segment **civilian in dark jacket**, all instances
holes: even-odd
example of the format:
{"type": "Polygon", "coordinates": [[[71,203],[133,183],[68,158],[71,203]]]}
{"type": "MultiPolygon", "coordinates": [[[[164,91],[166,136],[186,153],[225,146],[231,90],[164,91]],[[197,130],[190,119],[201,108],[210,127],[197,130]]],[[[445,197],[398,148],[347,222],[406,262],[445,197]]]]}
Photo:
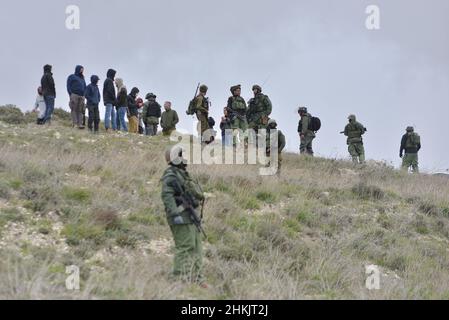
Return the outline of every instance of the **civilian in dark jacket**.
{"type": "Polygon", "coordinates": [[[139,90],[138,88],[134,87],[131,91],[127,98],[128,109],[129,127],[129,132],[137,134],[138,132],[139,121],[138,120],[138,111],[139,107],[136,101],[139,90]]]}
{"type": "Polygon", "coordinates": [[[104,82],[103,91],[103,96],[104,104],[106,109],[105,114],[105,128],[107,132],[112,127],[113,131],[117,130],[116,112],[114,108],[114,104],[116,99],[116,92],[114,84],[115,74],[116,76],[116,71],[110,68],[107,73],[107,77],[104,82]]]}
{"type": "Polygon", "coordinates": [[[83,73],[84,69],[82,66],[78,65],[75,70],[75,73],[69,76],[67,80],[67,90],[70,97],[70,105],[72,117],[72,122],[74,127],[76,126],[80,129],[84,129],[85,125],[85,99],[84,95],[86,90],[86,85],[83,73]]]}
{"type": "Polygon", "coordinates": [[[52,65],[44,65],[44,74],[41,80],[42,94],[44,98],[46,106],[46,110],[45,115],[43,119],[43,123],[50,122],[54,109],[56,94],[55,84],[52,71],[52,65]]]}
{"type": "Polygon", "coordinates": [[[232,131],[231,120],[229,116],[228,109],[224,107],[224,114],[221,121],[220,126],[222,137],[222,142],[223,146],[228,146],[232,145],[232,140],[233,136],[232,131]]]}
{"type": "Polygon", "coordinates": [[[87,86],[86,90],[85,95],[87,102],[87,107],[89,114],[88,127],[91,132],[94,130],[95,133],[98,133],[99,129],[100,118],[99,113],[99,105],[101,98],[100,92],[98,86],[99,77],[94,74],[91,78],[91,84],[87,86]]]}
{"type": "Polygon", "coordinates": [[[128,104],[127,99],[128,98],[127,89],[123,82],[123,79],[119,78],[118,78],[114,80],[118,91],[117,98],[115,104],[118,114],[117,118],[118,120],[117,126],[118,124],[117,130],[121,131],[128,132],[128,128],[125,120],[125,116],[127,113],[128,104]]]}

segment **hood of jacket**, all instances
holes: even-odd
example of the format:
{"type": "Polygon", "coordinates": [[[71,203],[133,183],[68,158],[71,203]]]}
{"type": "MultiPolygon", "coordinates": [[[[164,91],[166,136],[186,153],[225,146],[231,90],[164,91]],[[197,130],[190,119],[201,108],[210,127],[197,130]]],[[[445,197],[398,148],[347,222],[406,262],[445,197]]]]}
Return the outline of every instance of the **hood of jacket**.
{"type": "Polygon", "coordinates": [[[92,75],[91,78],[91,84],[96,85],[98,84],[99,78],[97,75],[92,75]]]}
{"type": "Polygon", "coordinates": [[[114,79],[116,75],[116,71],[113,69],[109,69],[107,72],[107,78],[112,79],[110,80],[114,80],[114,79]]]}
{"type": "Polygon", "coordinates": [[[131,96],[136,97],[139,92],[139,89],[136,87],[132,88],[132,89],[130,93],[131,96]]]}
{"type": "Polygon", "coordinates": [[[124,87],[124,84],[123,79],[119,78],[117,78],[116,80],[115,78],[115,83],[116,85],[119,90],[123,87],[124,87]]]}
{"type": "Polygon", "coordinates": [[[51,73],[52,71],[52,66],[47,64],[48,65],[46,65],[43,67],[44,71],[44,73],[48,73],[46,72],[51,73]]]}
{"type": "Polygon", "coordinates": [[[83,69],[83,66],[79,65],[77,65],[75,69],[75,75],[82,77],[83,75],[81,73],[81,69],[83,69]]]}

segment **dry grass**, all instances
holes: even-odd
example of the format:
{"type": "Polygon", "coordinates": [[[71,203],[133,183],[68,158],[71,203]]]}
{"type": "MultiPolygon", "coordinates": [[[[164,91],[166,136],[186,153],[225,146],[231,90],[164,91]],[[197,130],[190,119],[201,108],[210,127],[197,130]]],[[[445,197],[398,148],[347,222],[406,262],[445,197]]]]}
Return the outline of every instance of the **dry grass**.
{"type": "Polygon", "coordinates": [[[353,167],[349,162],[324,159],[302,158],[292,154],[285,155],[282,178],[258,176],[258,166],[192,166],[190,170],[210,196],[205,209],[205,227],[209,237],[205,247],[205,271],[212,288],[206,290],[169,280],[172,258],[171,238],[160,197],[160,178],[165,168],[163,152],[168,141],[160,137],[152,138],[116,135],[94,136],[55,124],[44,128],[31,125],[19,127],[0,124],[0,298],[13,299],[106,299],[408,299],[449,299],[448,277],[449,257],[449,181],[442,177],[407,175],[381,164],[373,163],[364,168],[353,167]],[[365,287],[365,265],[376,264],[382,268],[381,291],[368,291],[365,287]],[[65,288],[65,267],[69,265],[78,265],[81,270],[81,291],[72,293],[65,288]]]}

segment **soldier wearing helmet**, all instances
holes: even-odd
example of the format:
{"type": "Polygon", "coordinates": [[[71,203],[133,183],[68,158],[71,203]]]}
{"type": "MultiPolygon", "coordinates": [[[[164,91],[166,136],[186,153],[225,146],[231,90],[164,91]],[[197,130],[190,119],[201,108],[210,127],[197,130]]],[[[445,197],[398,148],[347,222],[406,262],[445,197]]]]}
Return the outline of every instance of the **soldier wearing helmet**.
{"type": "Polygon", "coordinates": [[[241,85],[235,85],[230,88],[232,95],[228,100],[227,108],[231,121],[231,127],[233,131],[234,141],[234,145],[238,144],[237,143],[238,137],[241,131],[243,134],[243,139],[247,142],[247,135],[248,124],[246,115],[247,113],[247,105],[245,101],[241,96],[241,85]]]}
{"type": "Polygon", "coordinates": [[[175,279],[197,283],[204,288],[206,288],[202,271],[202,261],[203,257],[202,244],[202,236],[192,220],[192,209],[199,218],[198,210],[200,204],[204,199],[204,195],[199,184],[192,179],[187,171],[187,162],[184,156],[185,150],[178,146],[166,149],[165,158],[169,166],[165,171],[161,179],[162,185],[162,192],[161,196],[164,204],[167,220],[173,236],[175,244],[175,252],[173,273],[172,274],[175,279]]]}
{"type": "Polygon", "coordinates": [[[204,84],[199,87],[199,93],[192,102],[195,113],[199,122],[199,127],[198,132],[201,139],[202,143],[204,143],[203,135],[204,135],[206,131],[210,129],[208,123],[210,103],[206,95],[208,91],[208,87],[204,84]]]}
{"type": "Polygon", "coordinates": [[[403,136],[401,141],[400,156],[403,160],[402,165],[403,170],[407,170],[411,167],[413,173],[419,173],[419,169],[418,154],[421,148],[421,140],[419,134],[415,132],[414,127],[410,126],[406,128],[406,134],[403,136]],[[405,150],[405,155],[403,154],[405,150]]]}
{"type": "Polygon", "coordinates": [[[357,120],[355,115],[350,115],[348,118],[349,123],[346,126],[344,132],[343,130],[344,135],[348,137],[347,140],[348,150],[352,158],[353,164],[363,164],[365,161],[365,153],[363,140],[362,136],[366,133],[367,129],[360,123],[357,120]]]}
{"type": "Polygon", "coordinates": [[[255,96],[250,100],[248,104],[249,106],[247,114],[248,124],[248,128],[256,131],[256,134],[259,129],[263,129],[267,126],[269,118],[272,112],[272,105],[271,101],[268,96],[262,93],[262,88],[258,85],[254,85],[252,89],[255,96]]]}
{"type": "Polygon", "coordinates": [[[315,132],[310,129],[312,119],[312,115],[308,111],[307,107],[299,107],[298,112],[300,119],[298,126],[298,133],[300,137],[300,153],[312,156],[314,155],[313,146],[313,141],[316,136],[315,132]]]}
{"type": "Polygon", "coordinates": [[[271,163],[271,156],[273,152],[277,152],[278,156],[278,167],[277,174],[279,178],[281,173],[282,156],[282,152],[286,146],[286,140],[285,136],[282,131],[277,129],[277,121],[273,119],[270,119],[267,124],[267,132],[266,143],[267,151],[266,155],[270,160],[271,163]],[[271,141],[271,136],[276,137],[277,133],[277,141],[271,141]]]}

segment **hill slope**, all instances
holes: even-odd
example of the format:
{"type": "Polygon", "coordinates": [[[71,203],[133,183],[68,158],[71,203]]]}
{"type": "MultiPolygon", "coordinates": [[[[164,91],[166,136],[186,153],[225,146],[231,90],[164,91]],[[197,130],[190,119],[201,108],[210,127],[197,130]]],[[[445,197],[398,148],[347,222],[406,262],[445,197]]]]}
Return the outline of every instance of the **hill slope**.
{"type": "Polygon", "coordinates": [[[117,135],[93,135],[56,124],[44,128],[29,124],[14,126],[0,123],[0,298],[127,299],[312,299],[449,298],[449,186],[448,179],[424,175],[410,176],[376,163],[361,169],[355,168],[348,162],[320,159],[301,158],[292,154],[285,155],[282,178],[258,176],[257,167],[193,166],[189,169],[201,182],[209,196],[205,211],[205,228],[210,238],[205,245],[206,256],[205,272],[211,287],[208,291],[167,279],[172,265],[172,241],[161,201],[159,180],[166,166],[162,157],[167,141],[159,137],[153,138],[117,135]],[[378,265],[382,270],[381,289],[370,291],[365,288],[365,265],[378,265]],[[65,267],[75,264],[81,271],[81,290],[77,292],[67,291],[65,267]]]}

